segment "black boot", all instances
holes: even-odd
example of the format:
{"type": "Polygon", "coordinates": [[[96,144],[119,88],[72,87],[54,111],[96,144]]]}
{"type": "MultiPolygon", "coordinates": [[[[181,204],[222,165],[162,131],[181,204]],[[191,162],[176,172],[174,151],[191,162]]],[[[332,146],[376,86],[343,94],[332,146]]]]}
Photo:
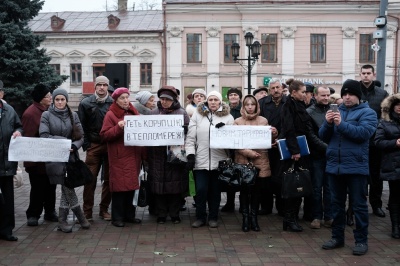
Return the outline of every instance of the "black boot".
{"type": "Polygon", "coordinates": [[[248,193],[242,190],[241,189],[240,196],[241,194],[240,206],[242,210],[242,231],[245,232],[249,232],[250,228],[249,221],[249,200],[248,193]]]}
{"type": "Polygon", "coordinates": [[[251,197],[251,209],[250,213],[251,223],[251,229],[254,231],[260,231],[260,228],[258,224],[258,213],[259,199],[258,192],[257,188],[251,188],[250,199],[251,197]]]}
{"type": "Polygon", "coordinates": [[[226,194],[227,198],[226,204],[222,207],[220,211],[223,212],[234,212],[235,206],[235,192],[232,188],[228,187],[226,194]]]}
{"type": "Polygon", "coordinates": [[[289,229],[289,231],[295,232],[299,232],[303,231],[303,228],[298,224],[296,214],[295,212],[286,212],[285,215],[283,222],[283,230],[286,231],[289,229]]]}
{"type": "Polygon", "coordinates": [[[392,238],[399,239],[400,239],[400,227],[399,229],[400,223],[400,205],[398,204],[389,204],[389,208],[390,216],[392,227],[392,232],[391,234],[392,238]]]}

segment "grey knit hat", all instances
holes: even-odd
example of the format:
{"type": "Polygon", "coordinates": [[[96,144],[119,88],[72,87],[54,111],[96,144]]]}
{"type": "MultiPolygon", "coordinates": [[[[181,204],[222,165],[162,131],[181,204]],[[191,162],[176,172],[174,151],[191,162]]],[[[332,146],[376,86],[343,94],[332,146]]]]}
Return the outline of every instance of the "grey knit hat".
{"type": "Polygon", "coordinates": [[[146,105],[146,104],[148,101],[153,95],[148,91],[141,91],[136,94],[135,99],[141,103],[142,105],[146,105]]]}
{"type": "Polygon", "coordinates": [[[61,88],[58,88],[54,90],[52,94],[53,103],[55,98],[58,95],[63,95],[66,99],[67,103],[68,101],[68,93],[65,89],[61,88]]]}

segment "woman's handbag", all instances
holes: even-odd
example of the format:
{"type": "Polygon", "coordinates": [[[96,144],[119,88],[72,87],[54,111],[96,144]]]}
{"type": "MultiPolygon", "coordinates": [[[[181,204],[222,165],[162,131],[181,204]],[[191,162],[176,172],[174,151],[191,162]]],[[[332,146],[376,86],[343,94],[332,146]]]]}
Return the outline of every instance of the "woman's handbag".
{"type": "Polygon", "coordinates": [[[232,186],[240,186],[241,184],[239,169],[235,166],[236,164],[231,160],[233,159],[227,158],[229,159],[219,161],[218,167],[219,175],[218,179],[223,183],[232,186]]]}
{"type": "Polygon", "coordinates": [[[139,174],[140,182],[140,186],[138,195],[137,206],[140,207],[144,207],[148,206],[148,199],[149,183],[147,179],[147,175],[142,166],[141,173],[139,174]]]}
{"type": "Polygon", "coordinates": [[[236,186],[245,185],[250,186],[255,184],[256,178],[258,175],[258,170],[252,163],[244,164],[238,164],[233,162],[231,158],[226,160],[219,161],[218,169],[220,174],[219,175],[219,180],[222,182],[231,186],[236,186]]]}
{"type": "Polygon", "coordinates": [[[69,188],[73,188],[82,186],[91,182],[92,182],[93,178],[93,174],[92,173],[86,164],[81,160],[80,161],[79,155],[75,151],[68,162],[67,161],[66,168],[66,172],[67,172],[66,176],[64,180],[64,185],[69,188]]]}
{"type": "Polygon", "coordinates": [[[282,189],[281,193],[283,199],[296,198],[308,196],[312,194],[312,186],[310,174],[309,170],[305,169],[300,166],[297,166],[294,161],[291,166],[288,170],[283,173],[282,180],[282,189]]]}

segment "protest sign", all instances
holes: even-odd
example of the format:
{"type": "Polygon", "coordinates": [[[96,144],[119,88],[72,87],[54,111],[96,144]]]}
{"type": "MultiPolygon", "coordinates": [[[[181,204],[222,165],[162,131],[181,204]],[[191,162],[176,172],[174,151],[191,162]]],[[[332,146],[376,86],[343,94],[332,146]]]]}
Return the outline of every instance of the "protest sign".
{"type": "Polygon", "coordinates": [[[184,133],[183,126],[184,124],[183,115],[143,115],[137,116],[125,116],[124,119],[126,123],[124,129],[124,142],[125,146],[155,146],[178,145],[184,145],[184,133]]]}
{"type": "Polygon", "coordinates": [[[8,155],[9,157],[9,161],[19,161],[42,162],[68,162],[69,156],[70,155],[71,141],[70,139],[59,139],[43,138],[21,137],[11,138],[8,155]]]}
{"type": "Polygon", "coordinates": [[[271,149],[271,126],[224,126],[220,128],[211,127],[210,132],[210,148],[227,149],[271,149]]]}

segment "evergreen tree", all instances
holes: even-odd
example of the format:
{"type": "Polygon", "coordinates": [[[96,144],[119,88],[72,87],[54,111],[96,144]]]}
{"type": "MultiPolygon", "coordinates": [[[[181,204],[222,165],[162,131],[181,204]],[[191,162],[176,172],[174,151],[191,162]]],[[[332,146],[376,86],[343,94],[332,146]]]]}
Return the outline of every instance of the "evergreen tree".
{"type": "Polygon", "coordinates": [[[28,22],[38,14],[45,1],[37,0],[0,0],[0,80],[4,82],[5,100],[16,108],[16,110],[19,114],[32,102],[32,98],[30,94],[34,86],[39,83],[43,83],[53,90],[69,77],[68,76],[58,75],[52,66],[48,65],[51,58],[45,54],[46,50],[39,48],[41,42],[45,39],[45,35],[35,35],[28,27],[28,22]]]}

